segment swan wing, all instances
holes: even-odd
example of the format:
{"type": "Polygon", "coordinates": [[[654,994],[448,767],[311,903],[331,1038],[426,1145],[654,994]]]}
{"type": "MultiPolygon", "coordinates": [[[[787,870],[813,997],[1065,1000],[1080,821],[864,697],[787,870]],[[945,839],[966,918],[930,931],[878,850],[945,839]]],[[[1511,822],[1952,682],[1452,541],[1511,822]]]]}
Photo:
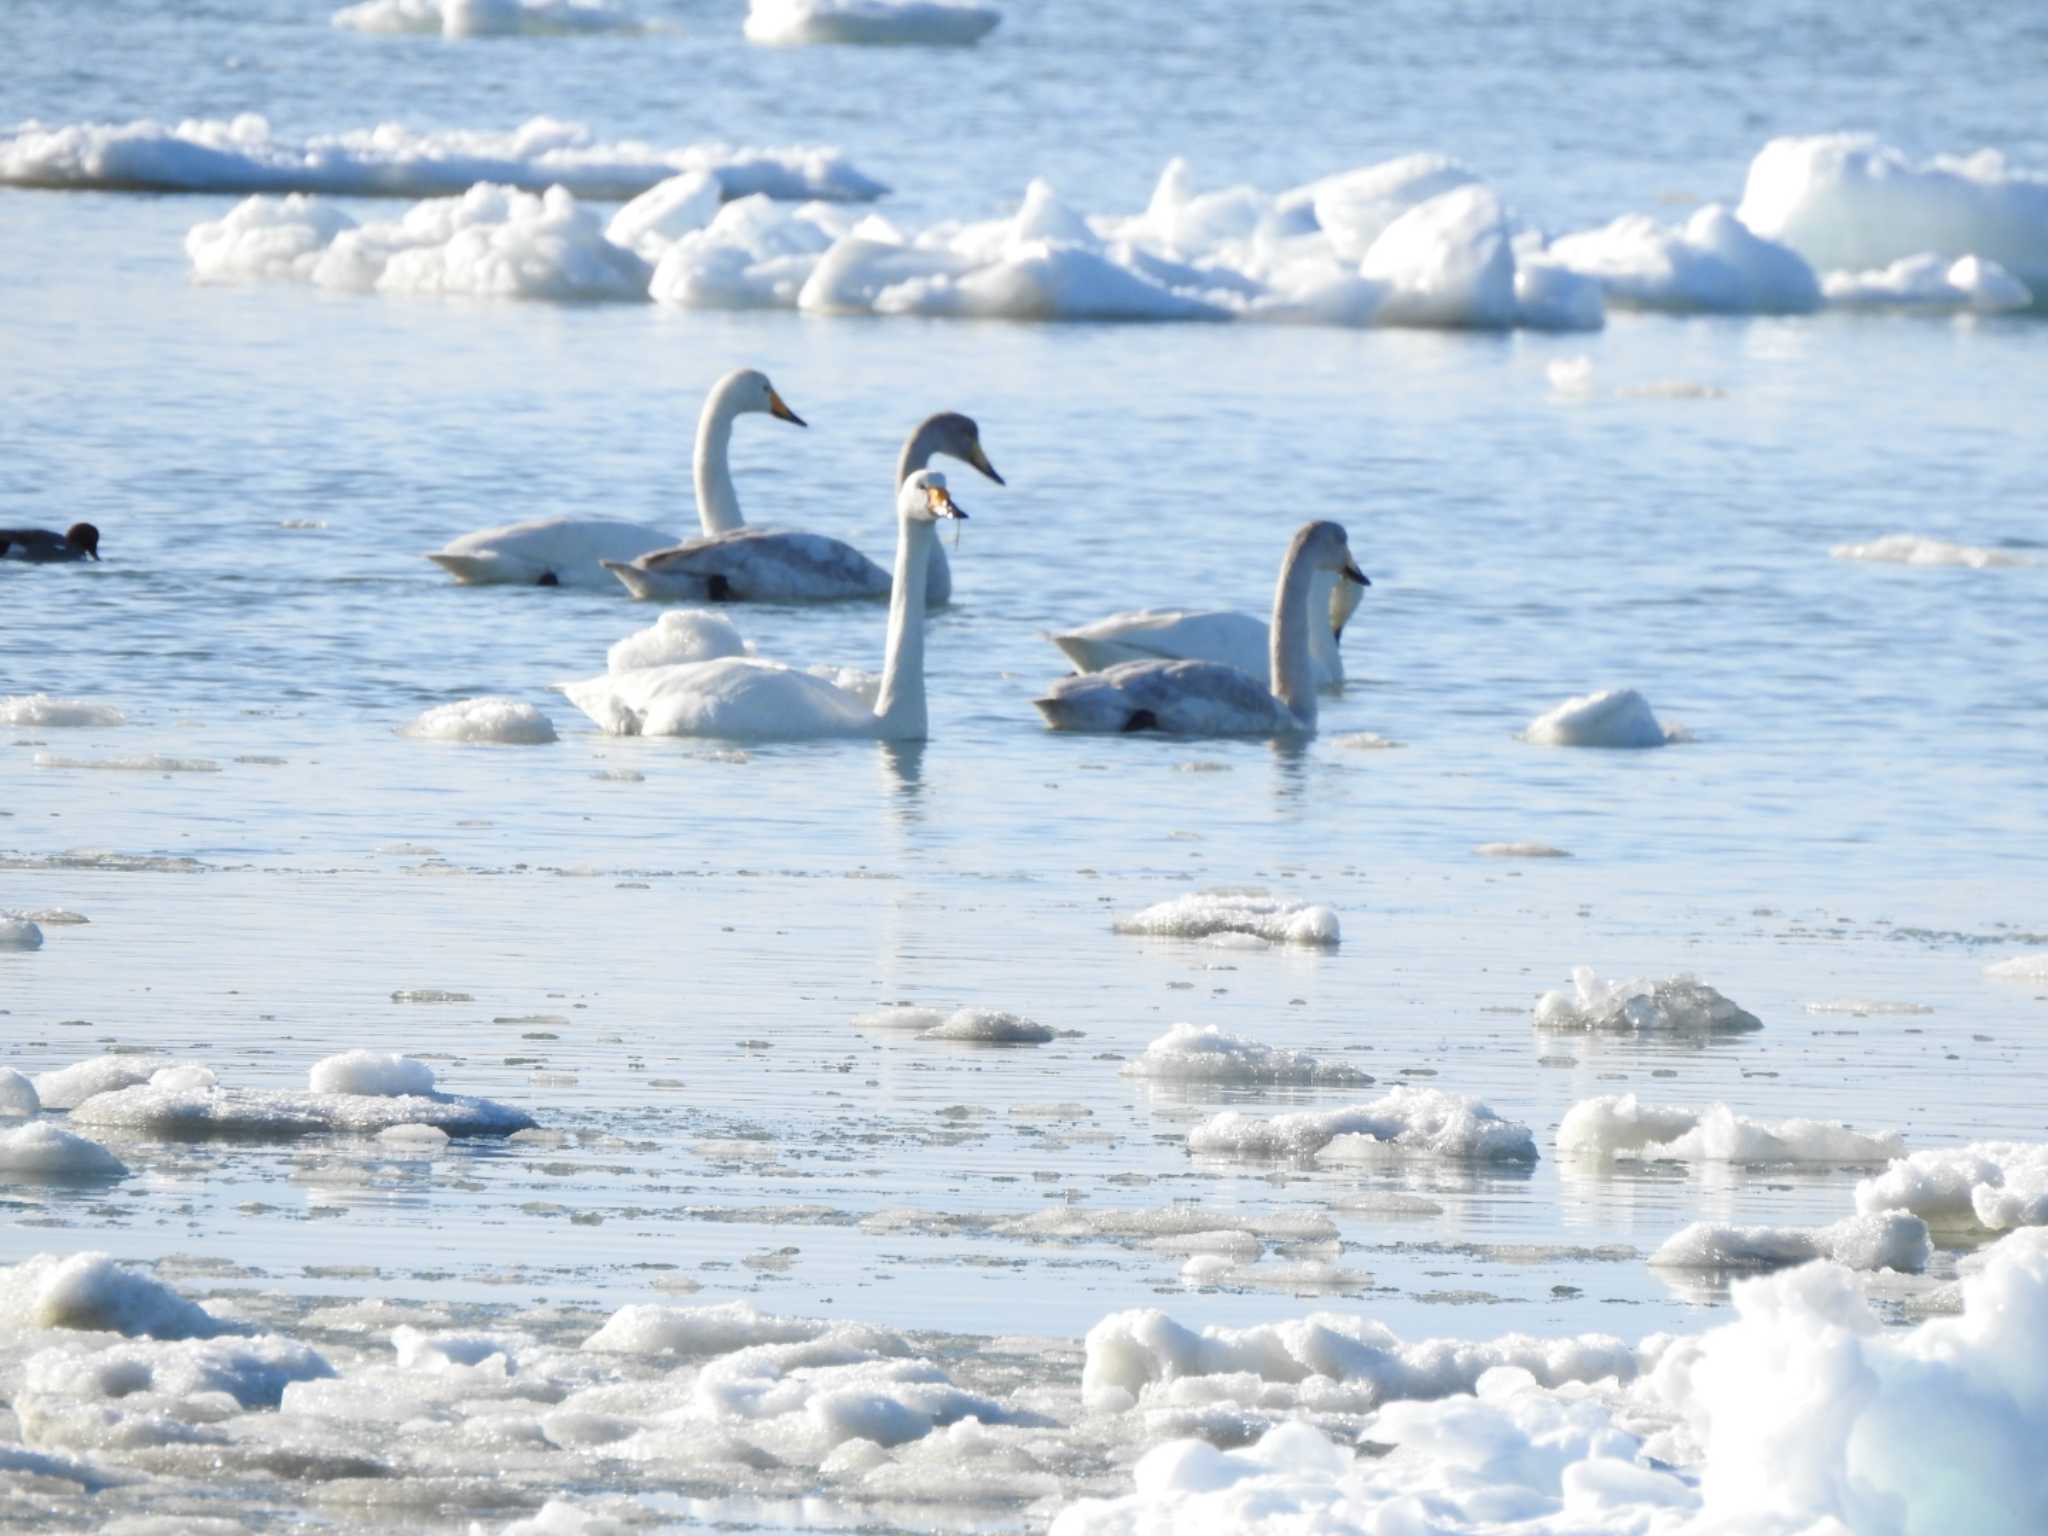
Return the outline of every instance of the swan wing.
{"type": "Polygon", "coordinates": [[[1054,730],[1093,732],[1152,730],[1191,736],[1294,734],[1304,729],[1300,720],[1262,682],[1237,669],[1201,661],[1144,661],[1119,664],[1103,671],[1061,678],[1034,702],[1054,730]]]}
{"type": "Polygon", "coordinates": [[[632,563],[640,571],[663,582],[694,584],[712,599],[781,602],[842,600],[888,596],[891,575],[846,542],[823,535],[766,528],[748,527],[653,551],[632,563]]]}
{"type": "Polygon", "coordinates": [[[1268,626],[1264,621],[1233,611],[1141,610],[1117,614],[1082,627],[1051,636],[1053,643],[1083,671],[1098,671],[1124,662],[1143,660],[1184,660],[1207,661],[1234,668],[1256,679],[1268,671],[1268,626]]]}
{"type": "Polygon", "coordinates": [[[614,520],[555,517],[514,523],[467,533],[427,556],[466,584],[553,584],[603,589],[613,580],[598,564],[605,560],[629,561],[672,540],[672,535],[651,527],[614,520]]]}
{"type": "Polygon", "coordinates": [[[709,737],[758,740],[795,740],[874,735],[878,724],[874,713],[860,698],[811,673],[752,658],[730,657],[711,661],[644,668],[562,685],[562,693],[606,732],[622,735],[709,737]]]}

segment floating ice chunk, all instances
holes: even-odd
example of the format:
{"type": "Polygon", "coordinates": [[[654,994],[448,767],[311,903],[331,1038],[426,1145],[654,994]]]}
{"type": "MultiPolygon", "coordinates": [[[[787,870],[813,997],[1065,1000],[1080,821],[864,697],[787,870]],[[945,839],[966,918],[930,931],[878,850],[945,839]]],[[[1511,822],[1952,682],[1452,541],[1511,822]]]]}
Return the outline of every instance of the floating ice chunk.
{"type": "Polygon", "coordinates": [[[335,11],[330,22],[337,28],[367,33],[440,35],[451,39],[641,31],[641,23],[630,14],[594,0],[364,0],[335,11]]]}
{"type": "Polygon", "coordinates": [[[1493,190],[1478,184],[1464,184],[1422,202],[1400,215],[1379,234],[1362,256],[1358,275],[1386,290],[1374,317],[1378,323],[1446,327],[1507,328],[1516,319],[1515,263],[1505,211],[1493,190]]]}
{"type": "Polygon", "coordinates": [[[750,43],[775,46],[816,45],[820,44],[967,46],[976,43],[998,25],[1002,16],[995,9],[965,0],[751,0],[743,32],[750,43]]]}
{"type": "Polygon", "coordinates": [[[22,917],[0,915],[0,950],[33,950],[41,948],[44,942],[44,935],[39,925],[33,921],[22,917]]]}
{"type": "Polygon", "coordinates": [[[1503,1119],[1481,1101],[1431,1088],[1403,1085],[1367,1105],[1333,1111],[1301,1111],[1264,1119],[1233,1111],[1212,1116],[1189,1131],[1188,1148],[1193,1154],[1256,1159],[1292,1159],[1322,1156],[1341,1161],[1370,1160],[1383,1155],[1418,1155],[1472,1162],[1529,1163],[1538,1160],[1533,1136],[1527,1125],[1503,1119]]]}
{"type": "Polygon", "coordinates": [[[1222,1031],[1214,1025],[1200,1027],[1178,1022],[1120,1070],[1122,1075],[1183,1082],[1246,1084],[1306,1084],[1350,1086],[1372,1083],[1370,1075],[1342,1064],[1324,1063],[1305,1053],[1273,1047],[1222,1031]]]}
{"type": "Polygon", "coordinates": [[[85,1354],[49,1348],[29,1358],[14,1406],[24,1418],[37,1417],[49,1405],[101,1407],[146,1394],[162,1399],[187,1399],[204,1394],[217,1396],[213,1403],[196,1405],[192,1417],[218,1416],[222,1397],[245,1409],[277,1407],[290,1383],[335,1376],[334,1368],[318,1353],[305,1345],[281,1338],[155,1338],[139,1336],[85,1354]]]}
{"type": "Polygon", "coordinates": [[[1556,990],[1543,993],[1534,1010],[1534,1023],[1539,1029],[1708,1032],[1746,1031],[1762,1028],[1761,1021],[1703,982],[1686,975],[1665,979],[1600,980],[1591,966],[1574,967],[1572,996],[1556,990]]]}
{"type": "Polygon", "coordinates": [[[378,1133],[377,1139],[382,1143],[396,1147],[427,1152],[444,1150],[451,1139],[446,1132],[435,1126],[411,1123],[390,1127],[378,1133]]]}
{"type": "Polygon", "coordinates": [[[746,644],[731,621],[723,615],[700,609],[672,609],[664,612],[654,624],[633,632],[608,648],[607,671],[613,674],[676,663],[712,660],[748,654],[746,644]]]}
{"type": "Polygon", "coordinates": [[[1545,746],[1641,749],[1661,746],[1679,738],[1659,723],[1643,696],[1634,689],[1609,690],[1571,698],[1531,722],[1521,734],[1524,741],[1545,746]]]}
{"type": "Polygon", "coordinates": [[[1646,1104],[1630,1094],[1592,1098],[1573,1105],[1558,1128],[1557,1143],[1559,1153],[1585,1156],[1741,1163],[1819,1162],[1826,1163],[1880,1163],[1904,1155],[1898,1133],[1862,1134],[1838,1123],[1796,1119],[1768,1123],[1736,1115],[1726,1104],[1715,1104],[1703,1111],[1680,1106],[1646,1104]]]}
{"type": "Polygon", "coordinates": [[[57,1182],[125,1177],[129,1170],[117,1157],[95,1142],[44,1122],[34,1122],[9,1130],[0,1130],[0,1180],[57,1182]]]}
{"type": "Polygon", "coordinates": [[[1157,903],[1113,925],[1118,933],[1208,940],[1221,935],[1245,935],[1274,944],[1290,944],[1309,947],[1334,947],[1342,940],[1338,915],[1330,908],[1260,894],[1218,891],[1192,894],[1157,903]]]}
{"type": "Polygon", "coordinates": [[[418,202],[398,220],[359,226],[306,196],[248,197],[223,219],[193,226],[185,242],[195,275],[206,281],[292,278],[325,288],[364,292],[445,294],[555,300],[642,300],[652,271],[639,257],[606,239],[598,219],[560,186],[536,194],[493,183],[477,183],[460,196],[418,202]]]}
{"type": "Polygon", "coordinates": [[[857,1028],[880,1029],[925,1032],[943,1024],[949,1015],[945,1009],[908,1006],[893,1006],[875,1010],[856,1016],[851,1023],[857,1028]]]}
{"type": "Polygon", "coordinates": [[[151,1073],[147,1081],[151,1088],[179,1090],[211,1088],[217,1084],[217,1075],[209,1068],[194,1064],[181,1064],[161,1068],[151,1073]]]}
{"type": "Polygon", "coordinates": [[[1204,1238],[1232,1252],[1243,1243],[1329,1241],[1340,1235],[1336,1224],[1321,1212],[1304,1209],[1235,1211],[1197,1204],[1180,1204],[1144,1210],[1084,1207],[1061,1202],[1021,1217],[998,1221],[992,1229],[1008,1237],[1069,1239],[1134,1239],[1204,1238]]]}
{"type": "Polygon", "coordinates": [[[1680,312],[1757,313],[1804,313],[1820,307],[1822,290],[1812,268],[1797,252],[1778,242],[1759,238],[1721,204],[1699,208],[1683,227],[1662,226],[1644,215],[1625,215],[1604,228],[1559,238],[1546,249],[1546,258],[1601,284],[1608,302],[1621,307],[1680,312]]]}
{"type": "Polygon", "coordinates": [[[349,1094],[379,1096],[432,1095],[434,1091],[434,1073],[426,1063],[400,1055],[359,1049],[325,1057],[309,1070],[309,1088],[314,1094],[349,1094]]]}
{"type": "Polygon", "coordinates": [[[5,914],[35,922],[46,927],[55,926],[80,926],[89,925],[89,919],[77,911],[60,907],[12,911],[5,914]]]}
{"type": "Polygon", "coordinates": [[[634,1528],[617,1519],[580,1509],[564,1500],[550,1498],[534,1516],[509,1523],[499,1532],[499,1536],[632,1536],[634,1528]]]}
{"type": "Polygon", "coordinates": [[[1752,161],[1737,216],[1757,234],[1790,245],[1819,270],[1866,270],[1925,253],[1972,254],[1998,262],[2018,281],[2038,290],[2048,287],[2048,177],[2011,168],[1997,152],[1986,150],[1965,158],[1943,156],[1919,163],[1865,135],[1835,134],[1772,139],[1752,161]]]}
{"type": "Polygon", "coordinates": [[[724,192],[716,177],[705,171],[685,172],[656,185],[622,207],[606,225],[605,236],[612,243],[654,262],[681,237],[709,226],[719,214],[724,192]]]}
{"type": "Polygon", "coordinates": [[[82,769],[166,773],[188,772],[195,773],[220,772],[220,764],[209,759],[181,758],[160,754],[98,758],[78,758],[38,751],[34,759],[35,767],[46,769],[82,769]]]}
{"type": "Polygon", "coordinates": [[[1593,394],[1595,369],[1592,357],[1580,355],[1570,358],[1553,360],[1546,365],[1545,375],[1552,394],[1569,398],[1584,398],[1593,394]]]}
{"type": "Polygon", "coordinates": [[[276,137],[261,115],[243,114],[231,120],[187,120],[169,128],[153,121],[51,126],[31,121],[0,137],[0,183],[63,188],[261,193],[315,192],[338,196],[445,197],[463,193],[477,183],[494,183],[536,192],[557,186],[584,198],[628,199],[681,172],[702,171],[717,176],[728,199],[760,194],[792,200],[871,201],[888,189],[850,166],[838,151],[814,147],[747,148],[716,144],[662,149],[642,142],[596,143],[585,126],[537,116],[507,134],[461,130],[419,134],[396,124],[297,141],[276,137]]]}
{"type": "Polygon", "coordinates": [[[1933,1007],[1912,1002],[1873,999],[1844,998],[1810,1002],[1806,1006],[1808,1013],[1820,1015],[1848,1015],[1860,1017],[1878,1015],[1926,1015],[1934,1013],[1933,1007]]]}
{"type": "Polygon", "coordinates": [[[211,1338],[231,1328],[143,1271],[123,1266],[104,1253],[85,1252],[68,1255],[39,1254],[12,1268],[0,1269],[0,1318],[17,1328],[62,1329],[149,1337],[164,1340],[211,1338]]]}
{"type": "Polygon", "coordinates": [[[1985,975],[1998,979],[2033,983],[2048,982],[2048,951],[2020,955],[1988,965],[1985,969],[1985,975]]]}
{"type": "Polygon", "coordinates": [[[1056,1032],[1049,1027],[1007,1011],[976,1008],[961,1008],[921,1034],[921,1039],[1002,1045],[1041,1044],[1056,1039],[1056,1032]]]}
{"type": "Polygon", "coordinates": [[[71,1123],[172,1139],[291,1139],[329,1131],[371,1136],[396,1125],[432,1125],[452,1135],[509,1135],[536,1124],[527,1112],[486,1099],[445,1094],[292,1093],[283,1091],[227,1088],[170,1089],[144,1085],[95,1094],[71,1111],[71,1123]]]}
{"type": "Polygon", "coordinates": [[[1997,1230],[2048,1223],[2048,1151],[2048,1143],[1985,1141],[1963,1147],[1925,1150],[1894,1161],[1880,1176],[1859,1182],[1855,1193],[1857,1210],[1867,1213],[1901,1210],[1913,1212],[1937,1228],[1970,1230],[1979,1227],[1997,1230]]]}
{"type": "Polygon", "coordinates": [[[1914,534],[1896,533],[1863,543],[1842,544],[1831,547],[1830,554],[1835,559],[1904,564],[1914,566],[1960,566],[1975,569],[2027,566],[2036,563],[2030,556],[2014,551],[1963,545],[1914,534]]]}
{"type": "Polygon", "coordinates": [[[580,1346],[586,1351],[691,1356],[723,1355],[760,1345],[810,1343],[839,1331],[868,1351],[900,1353],[906,1348],[896,1336],[864,1326],[762,1313],[743,1300],[716,1305],[675,1309],[638,1303],[621,1308],[580,1346]]]}
{"type": "Polygon", "coordinates": [[[1344,262],[1359,263],[1386,230],[1409,210],[1455,189],[1478,184],[1479,178],[1459,162],[1437,154],[1415,154],[1323,178],[1281,198],[1282,207],[1306,203],[1312,210],[1315,227],[1327,237],[1336,257],[1344,262]]]}
{"type": "Polygon", "coordinates": [[[1849,1216],[1830,1226],[1813,1229],[1759,1226],[1729,1226],[1699,1221],[1682,1229],[1660,1245],[1647,1262],[1656,1267],[1699,1269],[1776,1269],[1827,1259],[1859,1272],[1886,1269],[1907,1273],[1923,1272],[1933,1252],[1927,1223],[1917,1216],[1897,1211],[1849,1216]]]}
{"type": "Polygon", "coordinates": [[[1347,1404],[1362,1410],[1399,1399],[1429,1399],[1472,1390],[1485,1372],[1505,1365],[1528,1371],[1543,1384],[1634,1379],[1639,1369],[1638,1352],[1613,1337],[1598,1335],[1545,1339],[1511,1334],[1490,1342],[1437,1339],[1405,1344],[1386,1326],[1354,1314],[1316,1313],[1302,1319],[1238,1329],[1215,1327],[1191,1330],[1156,1309],[1112,1313],[1094,1325],[1086,1336],[1082,1388],[1085,1404],[1098,1411],[1120,1411],[1141,1405],[1147,1395],[1185,1378],[1240,1375],[1297,1388],[1303,1402],[1334,1397],[1333,1386],[1361,1389],[1346,1395],[1347,1404]]]}
{"type": "Polygon", "coordinates": [[[27,1076],[12,1068],[0,1068],[0,1118],[25,1117],[35,1116],[40,1112],[41,1102],[34,1084],[27,1076]]]}
{"type": "Polygon", "coordinates": [[[552,722],[530,703],[503,697],[488,696],[456,701],[428,709],[403,729],[402,734],[416,738],[458,743],[545,744],[558,740],[552,722]]]}
{"type": "Polygon", "coordinates": [[[113,727],[125,723],[123,712],[113,706],[81,700],[54,698],[47,694],[0,696],[0,725],[29,728],[113,727]]]}
{"type": "Polygon", "coordinates": [[[1997,262],[1969,255],[1950,261],[1945,257],[1923,254],[1898,260],[1883,268],[1857,272],[1831,271],[1822,282],[1827,303],[1838,306],[1988,314],[2030,309],[2035,295],[1997,262]]]}
{"type": "Polygon", "coordinates": [[[1547,859],[1568,858],[1572,856],[1568,851],[1549,844],[1535,841],[1485,843],[1476,846],[1474,852],[1483,856],[1516,859],[1547,859]]]}
{"type": "Polygon", "coordinates": [[[37,1075],[34,1085],[42,1106],[48,1109],[69,1110],[96,1094],[149,1082],[153,1074],[167,1064],[160,1058],[130,1055],[105,1055],[37,1075]]]}

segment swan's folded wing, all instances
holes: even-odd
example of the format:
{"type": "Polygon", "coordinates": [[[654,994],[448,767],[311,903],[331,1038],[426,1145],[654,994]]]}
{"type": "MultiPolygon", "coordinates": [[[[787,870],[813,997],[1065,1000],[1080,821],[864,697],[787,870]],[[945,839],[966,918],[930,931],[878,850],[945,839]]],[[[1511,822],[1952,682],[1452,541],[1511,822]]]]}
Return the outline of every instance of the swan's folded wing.
{"type": "Polygon", "coordinates": [[[561,685],[563,694],[606,732],[623,735],[712,737],[749,740],[798,740],[873,734],[876,720],[870,707],[858,697],[813,674],[753,658],[731,657],[711,661],[657,666],[561,685]]]}
{"type": "Polygon", "coordinates": [[[1256,678],[1267,671],[1268,626],[1261,620],[1233,611],[1141,610],[1109,616],[1092,624],[1051,636],[1052,641],[1082,671],[1099,671],[1125,662],[1143,660],[1205,660],[1236,668],[1256,678]]]}
{"type": "Polygon", "coordinates": [[[699,583],[710,596],[726,600],[779,601],[814,601],[887,596],[891,583],[890,574],[844,541],[811,533],[749,527],[722,534],[706,536],[648,554],[631,563],[650,576],[699,583]]]}
{"type": "Polygon", "coordinates": [[[1092,732],[1154,730],[1183,735],[1276,735],[1303,729],[1291,711],[1262,683],[1238,669],[1197,661],[1123,663],[1103,671],[1060,679],[1035,703],[1053,729],[1092,732]]]}
{"type": "Polygon", "coordinates": [[[466,583],[533,583],[552,576],[554,584],[601,587],[612,581],[599,564],[603,560],[629,561],[668,542],[670,537],[661,530],[616,520],[555,517],[504,525],[464,534],[427,557],[466,583]]]}

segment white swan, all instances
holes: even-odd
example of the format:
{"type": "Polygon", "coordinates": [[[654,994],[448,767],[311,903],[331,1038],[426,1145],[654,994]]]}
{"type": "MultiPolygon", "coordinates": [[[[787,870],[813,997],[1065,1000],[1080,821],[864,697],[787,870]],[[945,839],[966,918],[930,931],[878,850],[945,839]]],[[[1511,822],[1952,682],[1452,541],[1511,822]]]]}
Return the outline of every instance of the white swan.
{"type": "MultiPolygon", "coordinates": [[[[729,530],[706,529],[706,536],[627,559],[607,559],[602,562],[636,598],[675,601],[823,601],[883,597],[892,591],[891,575],[846,542],[824,535],[764,528],[739,528],[736,521],[729,530]]],[[[962,414],[947,411],[926,419],[908,436],[899,458],[895,482],[899,487],[941,452],[965,462],[999,485],[1004,483],[981,447],[977,423],[962,414]]],[[[950,569],[943,549],[933,547],[928,570],[926,600],[931,607],[947,605],[951,592],[950,569]]]]}
{"type": "MultiPolygon", "coordinates": [[[[1047,636],[1083,673],[1141,660],[1186,660],[1215,662],[1257,677],[1267,672],[1271,630],[1268,621],[1230,610],[1138,610],[1118,614],[1072,630],[1047,636]]],[[[1328,624],[1310,621],[1310,664],[1317,688],[1335,688],[1346,680],[1339,641],[1365,590],[1361,585],[1324,571],[1316,571],[1309,598],[1311,615],[1328,613],[1328,624]]]]}
{"type": "Polygon", "coordinates": [[[943,475],[927,470],[910,475],[897,496],[899,531],[885,661],[878,696],[874,701],[813,673],[746,656],[631,670],[562,685],[562,693],[604,730],[613,734],[788,740],[859,737],[887,740],[921,740],[928,733],[923,661],[927,580],[939,519],[967,517],[949,496],[943,475]]]}
{"type": "MultiPolygon", "coordinates": [[[[662,529],[616,520],[551,516],[477,531],[452,540],[443,550],[426,555],[464,584],[506,584],[610,588],[612,580],[599,561],[629,559],[669,544],[675,535],[662,529]]],[[[742,414],[765,413],[797,425],[807,425],[782,400],[765,375],[751,368],[731,372],[714,385],[704,404],[696,434],[693,471],[700,525],[707,535],[743,527],[727,454],[734,422],[742,414]]]]}
{"type": "Polygon", "coordinates": [[[1317,721],[1317,697],[1310,655],[1310,629],[1322,612],[1312,601],[1319,572],[1366,586],[1366,579],[1353,562],[1344,528],[1332,521],[1306,523],[1293,537],[1280,570],[1270,628],[1270,685],[1239,669],[1206,661],[1134,661],[1058,680],[1034,703],[1054,730],[1096,732],[1154,730],[1187,735],[1287,735],[1314,732],[1317,721]]]}

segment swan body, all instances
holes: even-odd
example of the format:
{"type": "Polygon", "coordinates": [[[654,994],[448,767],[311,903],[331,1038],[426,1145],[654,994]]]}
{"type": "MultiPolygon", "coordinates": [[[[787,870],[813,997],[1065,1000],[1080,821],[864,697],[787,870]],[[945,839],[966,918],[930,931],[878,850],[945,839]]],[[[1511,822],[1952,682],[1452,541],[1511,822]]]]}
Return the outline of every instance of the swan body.
{"type": "MultiPolygon", "coordinates": [[[[728,529],[706,529],[706,536],[634,556],[606,558],[603,565],[635,597],[643,600],[800,602],[880,598],[892,592],[892,575],[845,541],[815,533],[740,526],[736,520],[728,529]]],[[[896,480],[899,487],[941,453],[963,460],[999,485],[1003,483],[980,444],[977,424],[962,414],[949,412],[930,417],[910,434],[899,457],[896,480]]],[[[950,569],[944,551],[934,543],[927,567],[926,604],[941,607],[951,601],[950,569]]]]}
{"type": "MultiPolygon", "coordinates": [[[[1125,612],[1047,637],[1085,674],[1133,661],[1162,660],[1208,661],[1230,667],[1255,678],[1267,673],[1270,651],[1270,623],[1236,611],[1168,609],[1125,612]]],[[[1328,611],[1329,624],[1310,623],[1310,653],[1316,688],[1341,686],[1346,677],[1338,642],[1364,591],[1359,585],[1319,570],[1311,589],[1310,614],[1328,611]]]]}
{"type": "MultiPolygon", "coordinates": [[[[486,529],[461,536],[428,557],[464,584],[506,584],[585,587],[609,591],[613,583],[602,562],[627,561],[673,542],[670,531],[618,520],[550,516],[486,529]]],[[[724,376],[708,394],[697,428],[693,469],[700,524],[706,535],[743,525],[730,472],[728,451],[733,424],[740,415],[763,412],[800,426],[804,425],[760,371],[745,368],[724,376]]]]}
{"type": "Polygon", "coordinates": [[[99,532],[93,524],[81,522],[72,525],[61,534],[45,529],[0,529],[0,559],[32,563],[54,563],[90,559],[98,562],[99,532]]]}
{"type": "Polygon", "coordinates": [[[673,663],[703,661],[750,654],[748,646],[733,624],[723,614],[697,609],[674,609],[663,612],[655,624],[634,632],[612,645],[607,652],[607,671],[614,674],[673,663]]]}
{"type": "Polygon", "coordinates": [[[942,475],[926,469],[904,481],[898,497],[899,534],[885,662],[877,694],[871,701],[855,675],[844,675],[851,686],[775,662],[737,656],[638,669],[563,685],[563,694],[605,731],[622,735],[663,735],[768,740],[855,738],[914,741],[927,735],[923,658],[927,581],[938,519],[967,516],[952,502],[942,475]]]}
{"type": "Polygon", "coordinates": [[[1314,602],[1323,575],[1367,585],[1352,559],[1344,529],[1331,521],[1306,523],[1292,539],[1277,584],[1269,637],[1269,682],[1240,668],[1202,660],[1137,660],[1057,680],[1035,704],[1052,729],[1096,733],[1152,730],[1185,735],[1222,736],[1277,736],[1313,733],[1318,720],[1309,631],[1329,609],[1314,602]]]}

